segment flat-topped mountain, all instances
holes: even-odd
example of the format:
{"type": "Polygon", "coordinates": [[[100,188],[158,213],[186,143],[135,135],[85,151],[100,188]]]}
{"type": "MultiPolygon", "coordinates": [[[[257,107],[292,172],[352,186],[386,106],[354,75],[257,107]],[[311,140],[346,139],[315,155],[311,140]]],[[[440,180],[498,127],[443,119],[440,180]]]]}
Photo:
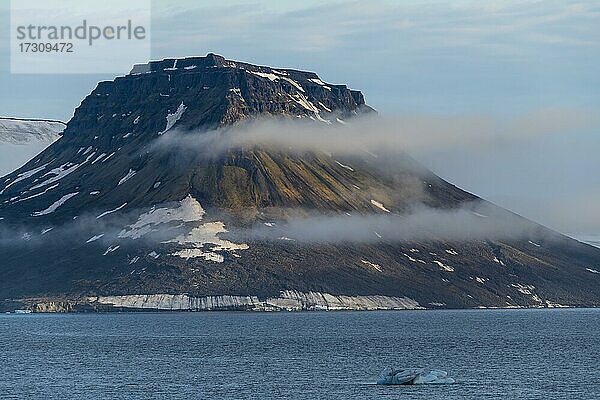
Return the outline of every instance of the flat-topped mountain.
{"type": "Polygon", "coordinates": [[[258,143],[214,149],[209,138],[227,135],[227,128],[236,127],[242,136],[245,122],[258,118],[296,120],[330,127],[353,123],[353,119],[374,114],[359,91],[324,82],[315,73],[245,64],[211,54],[205,57],[161,60],[135,66],[128,75],[101,83],[80,103],[61,138],[22,167],[0,180],[0,296],[10,307],[16,301],[38,310],[121,307],[167,309],[342,309],[600,305],[600,249],[569,239],[490,204],[438,178],[405,155],[396,155],[393,167],[381,168],[374,154],[338,155],[326,151],[277,148],[258,143]],[[416,206],[445,213],[465,209],[465,223],[477,217],[490,227],[498,220],[514,220],[526,228],[521,235],[446,237],[431,219],[432,236],[397,236],[393,227],[402,225],[416,206]],[[347,216],[385,221],[386,232],[369,231],[370,239],[329,238],[318,240],[328,226],[304,226],[302,232],[286,229],[298,220],[333,221],[347,216]]]}

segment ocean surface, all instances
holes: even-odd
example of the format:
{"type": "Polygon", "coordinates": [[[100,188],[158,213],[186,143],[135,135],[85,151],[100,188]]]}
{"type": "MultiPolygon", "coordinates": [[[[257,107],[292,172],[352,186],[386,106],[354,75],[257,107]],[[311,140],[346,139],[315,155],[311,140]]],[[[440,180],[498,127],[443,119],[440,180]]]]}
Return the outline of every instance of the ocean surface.
{"type": "Polygon", "coordinates": [[[51,314],[0,315],[0,399],[428,399],[600,399],[600,309],[544,309],[538,310],[400,311],[394,312],[235,313],[231,312],[179,313],[51,314]],[[447,371],[457,382],[452,385],[382,386],[374,384],[381,370],[389,366],[438,368],[447,371]]]}

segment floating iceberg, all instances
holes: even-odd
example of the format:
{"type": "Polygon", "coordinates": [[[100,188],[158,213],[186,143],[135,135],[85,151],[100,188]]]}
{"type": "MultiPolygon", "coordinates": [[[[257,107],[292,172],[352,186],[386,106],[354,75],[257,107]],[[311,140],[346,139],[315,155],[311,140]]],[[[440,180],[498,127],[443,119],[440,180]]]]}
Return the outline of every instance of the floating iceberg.
{"type": "Polygon", "coordinates": [[[383,370],[376,384],[383,385],[405,385],[428,384],[451,384],[455,383],[455,379],[447,377],[447,372],[440,370],[428,370],[420,368],[412,368],[400,369],[389,368],[387,369],[383,370]]]}

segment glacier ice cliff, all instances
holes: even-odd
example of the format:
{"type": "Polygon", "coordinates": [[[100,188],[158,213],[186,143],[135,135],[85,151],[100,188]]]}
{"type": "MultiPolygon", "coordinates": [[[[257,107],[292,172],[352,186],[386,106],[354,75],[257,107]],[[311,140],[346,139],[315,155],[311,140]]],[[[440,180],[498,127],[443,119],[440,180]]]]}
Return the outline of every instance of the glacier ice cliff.
{"type": "Polygon", "coordinates": [[[286,310],[290,311],[313,310],[378,310],[401,309],[424,309],[415,300],[405,297],[395,297],[371,295],[367,296],[349,296],[315,292],[302,292],[290,290],[280,292],[279,297],[273,297],[261,300],[256,296],[235,296],[229,295],[196,297],[185,294],[163,294],[107,296],[92,297],[88,298],[88,302],[118,308],[166,310],[224,310],[239,309],[259,311],[269,311],[286,310]]]}

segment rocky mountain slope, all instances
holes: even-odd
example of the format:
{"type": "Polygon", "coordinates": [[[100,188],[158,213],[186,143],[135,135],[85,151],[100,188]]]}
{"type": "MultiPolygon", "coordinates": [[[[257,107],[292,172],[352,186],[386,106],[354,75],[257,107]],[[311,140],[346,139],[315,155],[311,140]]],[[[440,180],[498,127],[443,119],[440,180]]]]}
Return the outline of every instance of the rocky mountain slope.
{"type": "Polygon", "coordinates": [[[24,119],[0,117],[0,177],[15,170],[20,167],[60,137],[60,135],[67,125],[58,121],[24,119]]]}
{"type": "Polygon", "coordinates": [[[257,66],[228,60],[210,53],[205,57],[158,61],[134,67],[129,75],[99,84],[77,109],[60,139],[18,170],[0,180],[0,296],[6,309],[20,303],[37,310],[136,308],[169,309],[359,309],[600,305],[600,249],[572,240],[498,208],[442,180],[404,155],[396,155],[393,167],[381,168],[374,154],[338,155],[327,152],[276,148],[259,144],[228,147],[217,152],[203,139],[258,116],[300,120],[330,126],[352,123],[352,118],[373,113],[360,92],[324,82],[314,73],[257,66]],[[527,227],[519,236],[488,237],[484,236],[446,237],[433,218],[430,236],[397,238],[393,229],[383,233],[373,230],[369,240],[313,240],[328,227],[309,226],[301,231],[288,230],[289,223],[308,217],[316,221],[332,218],[392,218],[386,227],[406,219],[415,205],[444,212],[463,209],[457,218],[479,219],[492,228],[497,221],[514,220],[527,227]]]}

